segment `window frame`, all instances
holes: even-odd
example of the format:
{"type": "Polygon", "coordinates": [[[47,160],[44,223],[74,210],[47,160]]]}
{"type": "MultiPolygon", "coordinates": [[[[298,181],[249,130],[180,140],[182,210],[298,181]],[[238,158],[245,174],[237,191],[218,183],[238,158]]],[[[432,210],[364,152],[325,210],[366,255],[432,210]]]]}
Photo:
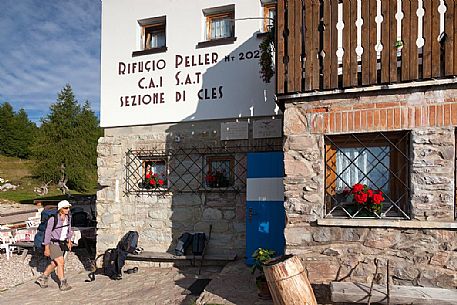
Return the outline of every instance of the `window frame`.
{"type": "Polygon", "coordinates": [[[146,25],[142,27],[142,50],[146,50],[163,48],[166,47],[166,27],[165,23],[162,23],[158,24],[146,25]],[[164,45],[152,47],[153,46],[148,47],[147,44],[148,39],[147,38],[147,31],[151,29],[152,35],[152,33],[157,32],[163,33],[164,37],[164,45]]]}
{"type": "Polygon", "coordinates": [[[167,35],[166,16],[162,16],[158,17],[154,17],[140,20],[137,21],[140,28],[140,33],[139,46],[140,50],[134,51],[132,53],[132,57],[150,54],[161,53],[166,52],[168,48],[167,47],[167,35]],[[147,40],[146,34],[146,30],[151,28],[155,28],[158,30],[163,30],[164,36],[164,46],[146,48],[146,44],[147,40]]]}
{"type": "MultiPolygon", "coordinates": [[[[162,186],[154,188],[150,188],[140,187],[141,191],[167,190],[169,189],[169,164],[167,158],[155,157],[150,157],[152,158],[144,159],[142,160],[141,171],[141,178],[142,176],[144,180],[145,179],[147,167],[147,163],[151,162],[156,164],[163,163],[163,165],[165,169],[165,182],[162,186]]],[[[143,185],[144,187],[144,183],[143,181],[143,185]]]]}
{"type": "Polygon", "coordinates": [[[277,10],[277,4],[276,2],[272,2],[270,3],[265,3],[263,6],[263,16],[264,20],[263,25],[263,32],[267,32],[269,31],[272,26],[273,28],[276,22],[277,10]],[[275,12],[275,17],[273,21],[272,22],[273,24],[271,25],[269,24],[271,20],[269,18],[269,12],[272,10],[276,11],[275,12]]]}
{"type": "Polygon", "coordinates": [[[206,41],[213,41],[221,39],[227,39],[234,38],[235,36],[234,11],[230,11],[230,12],[217,13],[204,16],[206,17],[206,33],[205,37],[206,41]],[[224,37],[217,37],[213,38],[211,37],[212,29],[212,25],[213,21],[218,19],[223,20],[228,20],[232,22],[231,26],[233,27],[231,30],[230,36],[224,37]]]}
{"type": "MultiPolygon", "coordinates": [[[[325,135],[324,143],[325,147],[324,169],[325,173],[324,178],[325,217],[336,217],[331,213],[334,209],[335,205],[334,201],[336,196],[337,170],[336,165],[337,149],[342,148],[380,147],[385,146],[390,146],[389,159],[389,188],[390,192],[389,196],[393,201],[396,200],[399,208],[403,213],[402,219],[410,219],[411,214],[410,195],[411,197],[410,178],[410,168],[411,162],[410,157],[410,131],[381,132],[337,135],[325,135]],[[404,158],[408,162],[405,167],[404,158]],[[349,140],[350,136],[354,137],[349,140]],[[391,176],[394,172],[394,177],[391,176]]],[[[383,215],[382,219],[391,219],[395,217],[383,215]]]]}
{"type": "Polygon", "coordinates": [[[205,157],[206,166],[203,168],[205,168],[203,184],[205,188],[210,189],[226,188],[233,187],[235,184],[235,160],[234,156],[214,156],[210,155],[205,157]],[[229,161],[229,168],[228,185],[226,186],[212,186],[208,185],[207,178],[208,173],[213,173],[212,167],[212,163],[215,162],[219,162],[224,161],[229,161]]]}
{"type": "Polygon", "coordinates": [[[199,42],[195,48],[202,48],[215,46],[220,45],[233,44],[236,40],[235,12],[235,5],[233,4],[223,6],[207,8],[202,10],[204,19],[204,26],[202,23],[202,31],[204,33],[203,37],[204,41],[199,42]],[[214,19],[224,19],[225,17],[231,21],[231,35],[227,37],[213,38],[211,36],[211,24],[214,19]]]}

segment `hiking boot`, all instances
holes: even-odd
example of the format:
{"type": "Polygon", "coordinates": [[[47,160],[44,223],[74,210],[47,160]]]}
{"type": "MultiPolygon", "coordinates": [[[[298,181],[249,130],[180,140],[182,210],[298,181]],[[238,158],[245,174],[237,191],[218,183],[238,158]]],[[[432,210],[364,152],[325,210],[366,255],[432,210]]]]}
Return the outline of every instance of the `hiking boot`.
{"type": "Polygon", "coordinates": [[[62,279],[64,280],[61,280],[60,287],[59,287],[61,291],[67,291],[73,288],[68,284],[66,279],[62,279]]]}
{"type": "Polygon", "coordinates": [[[37,284],[42,288],[47,288],[48,286],[48,276],[42,275],[40,275],[35,282],[37,284]]]}

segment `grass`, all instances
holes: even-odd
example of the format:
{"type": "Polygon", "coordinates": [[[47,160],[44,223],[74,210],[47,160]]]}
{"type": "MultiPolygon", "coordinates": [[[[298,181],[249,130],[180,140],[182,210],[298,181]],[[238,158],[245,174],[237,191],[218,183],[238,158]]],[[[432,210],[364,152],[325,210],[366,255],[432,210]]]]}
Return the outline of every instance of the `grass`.
{"type": "MultiPolygon", "coordinates": [[[[34,191],[34,187],[40,187],[43,183],[38,179],[32,176],[32,172],[33,160],[24,160],[17,158],[4,156],[0,155],[0,177],[7,180],[14,185],[19,187],[14,191],[0,192],[0,199],[3,199],[25,204],[32,203],[36,199],[40,199],[57,200],[66,198],[55,185],[49,185],[49,193],[45,196],[38,196],[34,191]]],[[[71,190],[70,191],[71,195],[81,194],[81,193],[71,190]]],[[[95,190],[92,191],[87,194],[94,194],[95,190]]]]}

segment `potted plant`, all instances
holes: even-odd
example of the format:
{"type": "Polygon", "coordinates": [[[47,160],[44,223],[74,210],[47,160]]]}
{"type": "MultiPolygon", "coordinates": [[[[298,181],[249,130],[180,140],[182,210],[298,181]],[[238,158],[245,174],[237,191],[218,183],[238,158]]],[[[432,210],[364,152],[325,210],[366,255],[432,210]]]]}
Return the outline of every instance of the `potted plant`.
{"type": "Polygon", "coordinates": [[[167,182],[165,175],[163,173],[159,175],[158,173],[153,173],[149,166],[148,167],[148,168],[145,175],[143,181],[139,182],[139,186],[140,188],[149,189],[158,189],[166,186],[167,182]]]}
{"type": "Polygon", "coordinates": [[[210,171],[209,170],[207,174],[205,177],[206,185],[211,188],[226,187],[230,186],[230,182],[228,178],[226,177],[225,172],[216,171],[214,174],[210,171]]]}
{"type": "Polygon", "coordinates": [[[262,299],[271,299],[271,295],[268,286],[265,275],[263,270],[263,266],[265,262],[274,257],[275,251],[267,249],[259,248],[251,255],[254,259],[254,263],[250,270],[253,275],[256,271],[260,274],[256,276],[256,286],[258,290],[258,296],[262,299]]]}
{"type": "Polygon", "coordinates": [[[343,191],[343,195],[348,202],[352,202],[352,207],[355,211],[350,211],[353,215],[357,214],[357,216],[374,216],[374,214],[379,216],[382,212],[384,199],[382,191],[378,190],[374,190],[365,185],[366,184],[355,183],[351,189],[346,189],[343,191]]]}

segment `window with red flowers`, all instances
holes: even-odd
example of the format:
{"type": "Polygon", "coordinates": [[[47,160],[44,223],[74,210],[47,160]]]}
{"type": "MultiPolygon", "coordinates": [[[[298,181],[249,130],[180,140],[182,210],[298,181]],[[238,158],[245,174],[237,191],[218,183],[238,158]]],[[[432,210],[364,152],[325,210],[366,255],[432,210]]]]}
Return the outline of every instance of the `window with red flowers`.
{"type": "Polygon", "coordinates": [[[409,208],[408,204],[410,199],[409,174],[410,161],[409,152],[409,132],[403,131],[401,132],[386,132],[325,136],[325,197],[326,217],[347,217],[392,218],[409,219],[409,208]]]}
{"type": "Polygon", "coordinates": [[[204,183],[205,187],[214,188],[220,188],[233,186],[235,178],[234,177],[234,165],[235,161],[233,157],[229,156],[209,156],[206,160],[206,172],[204,178],[204,183]]]}
{"type": "Polygon", "coordinates": [[[140,188],[145,189],[152,189],[150,190],[159,189],[164,189],[168,188],[168,180],[166,160],[162,159],[158,159],[154,160],[147,160],[143,161],[142,172],[142,180],[140,183],[140,188]]]}

